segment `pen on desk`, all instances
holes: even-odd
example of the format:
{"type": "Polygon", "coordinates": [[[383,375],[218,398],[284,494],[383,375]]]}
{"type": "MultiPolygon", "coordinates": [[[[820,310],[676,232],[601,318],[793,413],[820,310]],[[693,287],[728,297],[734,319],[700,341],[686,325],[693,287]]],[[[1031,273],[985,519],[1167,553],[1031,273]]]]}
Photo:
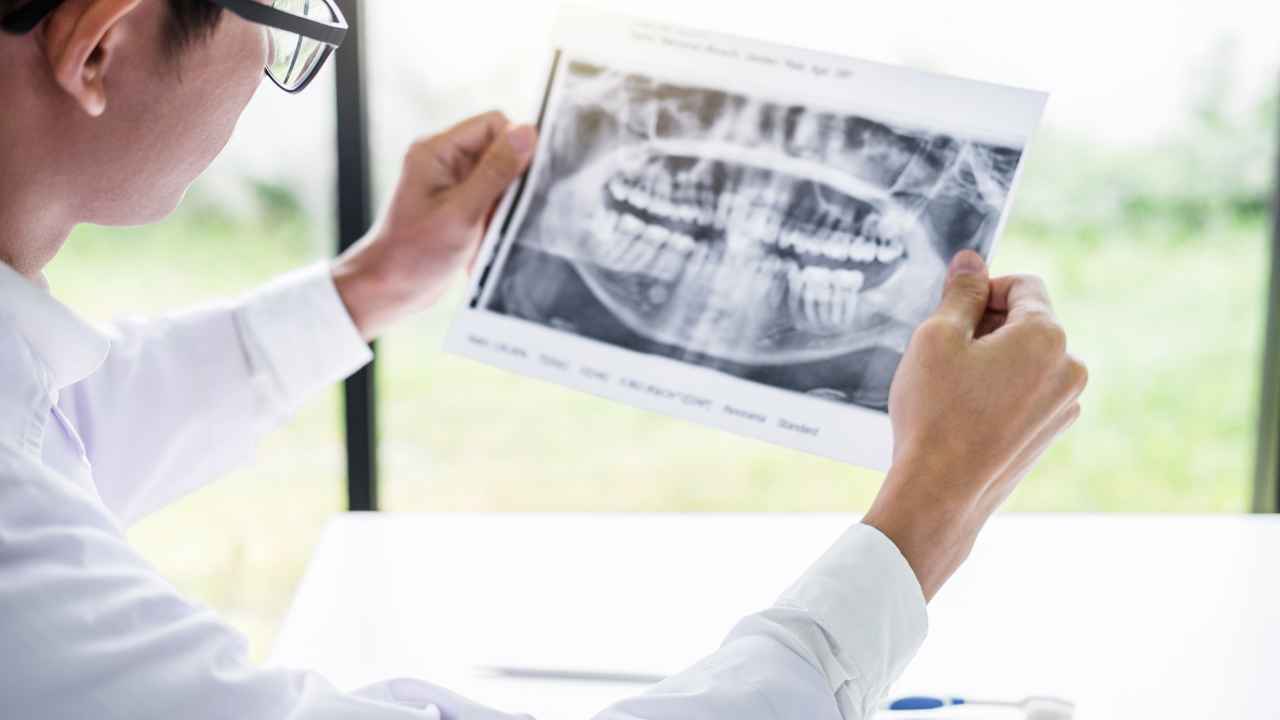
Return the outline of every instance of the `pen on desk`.
{"type": "Polygon", "coordinates": [[[557,681],[575,681],[649,685],[656,684],[665,678],[661,675],[641,673],[549,668],[506,666],[482,666],[477,668],[482,674],[517,679],[557,681]]]}

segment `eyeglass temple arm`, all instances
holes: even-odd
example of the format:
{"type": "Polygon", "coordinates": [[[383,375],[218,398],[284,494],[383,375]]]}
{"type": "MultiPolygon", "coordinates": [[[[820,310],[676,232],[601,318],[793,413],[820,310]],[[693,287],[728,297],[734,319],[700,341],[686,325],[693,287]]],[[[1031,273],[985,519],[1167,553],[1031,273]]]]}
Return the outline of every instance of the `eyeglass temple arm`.
{"type": "Polygon", "coordinates": [[[210,0],[246,20],[258,24],[290,32],[336,47],[341,45],[348,29],[348,24],[338,5],[332,2],[324,3],[334,13],[335,21],[330,23],[303,17],[286,12],[255,0],[210,0]]]}

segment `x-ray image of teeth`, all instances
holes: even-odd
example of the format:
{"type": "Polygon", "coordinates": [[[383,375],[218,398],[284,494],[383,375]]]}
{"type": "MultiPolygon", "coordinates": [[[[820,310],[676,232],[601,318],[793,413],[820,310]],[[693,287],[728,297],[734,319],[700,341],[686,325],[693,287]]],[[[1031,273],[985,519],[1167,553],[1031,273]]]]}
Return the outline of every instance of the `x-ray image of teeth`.
{"type": "Polygon", "coordinates": [[[693,87],[574,61],[563,68],[559,95],[542,128],[548,145],[529,180],[527,210],[507,237],[510,246],[484,300],[488,310],[630,349],[712,368],[752,381],[879,410],[887,408],[889,385],[911,333],[936,305],[951,256],[965,248],[988,254],[1022,151],[858,115],[786,104],[705,87],[693,87]]]}

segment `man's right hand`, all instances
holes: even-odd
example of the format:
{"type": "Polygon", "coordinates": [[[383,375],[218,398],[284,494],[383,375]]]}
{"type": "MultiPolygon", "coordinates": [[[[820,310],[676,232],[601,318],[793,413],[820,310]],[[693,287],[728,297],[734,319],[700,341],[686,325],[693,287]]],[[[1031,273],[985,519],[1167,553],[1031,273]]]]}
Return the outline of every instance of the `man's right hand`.
{"type": "Polygon", "coordinates": [[[899,548],[918,577],[926,599],[930,599],[967,556],[981,528],[1060,433],[1067,429],[1080,414],[1079,398],[1088,380],[1085,366],[1067,353],[1065,333],[1055,318],[1044,284],[1033,275],[991,279],[979,255],[965,250],[953,260],[940,308],[915,332],[892,385],[889,408],[895,436],[893,465],[864,522],[884,532],[899,548]]]}

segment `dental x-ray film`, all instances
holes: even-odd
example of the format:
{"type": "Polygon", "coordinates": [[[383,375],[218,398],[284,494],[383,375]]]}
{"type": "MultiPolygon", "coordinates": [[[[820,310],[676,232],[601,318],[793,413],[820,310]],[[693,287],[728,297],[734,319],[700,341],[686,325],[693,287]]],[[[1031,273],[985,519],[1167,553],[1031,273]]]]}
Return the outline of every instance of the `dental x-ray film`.
{"type": "Polygon", "coordinates": [[[937,304],[951,256],[969,248],[990,259],[1033,130],[1047,98],[1041,93],[790,48],[574,8],[562,13],[539,119],[540,141],[530,171],[500,206],[481,251],[466,306],[452,328],[446,347],[469,357],[621,401],[867,467],[887,469],[893,444],[887,413],[890,384],[910,337],[937,304]]]}

